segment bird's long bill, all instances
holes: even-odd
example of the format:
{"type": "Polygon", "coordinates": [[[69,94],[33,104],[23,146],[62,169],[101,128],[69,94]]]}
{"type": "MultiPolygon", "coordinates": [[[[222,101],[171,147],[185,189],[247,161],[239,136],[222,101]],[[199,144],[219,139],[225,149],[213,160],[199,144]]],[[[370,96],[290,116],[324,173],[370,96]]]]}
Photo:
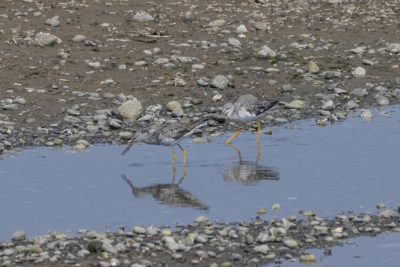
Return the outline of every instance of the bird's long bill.
{"type": "Polygon", "coordinates": [[[122,157],[123,156],[131,149],[134,144],[134,142],[131,142],[121,153],[122,157]]]}

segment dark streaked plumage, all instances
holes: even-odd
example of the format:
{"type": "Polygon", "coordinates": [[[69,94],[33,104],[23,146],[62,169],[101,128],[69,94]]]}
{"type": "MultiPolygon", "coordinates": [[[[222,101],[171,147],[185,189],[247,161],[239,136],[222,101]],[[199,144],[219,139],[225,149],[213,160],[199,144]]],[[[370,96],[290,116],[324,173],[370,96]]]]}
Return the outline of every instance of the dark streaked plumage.
{"type": "Polygon", "coordinates": [[[228,103],[224,105],[222,111],[222,115],[231,120],[243,121],[250,120],[254,120],[258,118],[263,115],[267,111],[276,105],[280,101],[263,101],[247,100],[244,100],[233,103],[228,103]]]}
{"type": "Polygon", "coordinates": [[[150,133],[136,132],[129,145],[121,154],[124,155],[130,150],[134,143],[138,143],[140,142],[148,144],[170,146],[177,144],[182,139],[187,137],[193,134],[197,130],[207,125],[212,118],[204,118],[199,120],[184,124],[180,123],[175,123],[166,125],[159,128],[150,133]]]}

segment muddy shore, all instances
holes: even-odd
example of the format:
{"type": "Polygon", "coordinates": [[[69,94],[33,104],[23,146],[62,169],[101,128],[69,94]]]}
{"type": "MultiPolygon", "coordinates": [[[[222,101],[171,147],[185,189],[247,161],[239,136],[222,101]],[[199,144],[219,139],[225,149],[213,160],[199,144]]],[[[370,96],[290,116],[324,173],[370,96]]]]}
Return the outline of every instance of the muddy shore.
{"type": "Polygon", "coordinates": [[[0,93],[0,151],[27,146],[102,143],[125,143],[131,136],[131,132],[143,128],[147,129],[179,120],[188,121],[218,112],[218,108],[244,94],[251,94],[261,99],[278,99],[287,103],[286,107],[270,113],[263,121],[267,126],[313,116],[319,126],[344,118],[354,109],[398,103],[400,96],[400,54],[399,25],[400,9],[397,1],[244,1],[220,1],[213,3],[197,1],[173,2],[103,1],[57,2],[27,0],[23,1],[5,0],[0,5],[0,78],[2,82],[0,93]],[[128,113],[121,111],[122,107],[128,108],[128,113]]]}

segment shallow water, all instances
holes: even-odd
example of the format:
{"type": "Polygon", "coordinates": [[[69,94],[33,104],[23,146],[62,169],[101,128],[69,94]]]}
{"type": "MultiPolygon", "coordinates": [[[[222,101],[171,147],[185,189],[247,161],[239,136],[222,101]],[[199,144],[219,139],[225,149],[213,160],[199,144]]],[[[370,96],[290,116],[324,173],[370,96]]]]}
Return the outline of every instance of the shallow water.
{"type": "MultiPolygon", "coordinates": [[[[317,261],[315,264],[309,265],[302,264],[297,261],[295,262],[287,262],[282,263],[281,267],[302,267],[306,266],[321,267],[359,267],[374,266],[397,267],[399,266],[400,258],[399,252],[400,246],[400,233],[394,233],[392,234],[383,234],[376,237],[360,237],[353,239],[347,241],[352,244],[347,244],[341,247],[336,247],[332,248],[332,254],[329,256],[324,255],[322,251],[314,249],[308,251],[317,256],[317,261]]],[[[275,265],[268,264],[264,266],[266,267],[275,265]]]]}
{"type": "Polygon", "coordinates": [[[198,215],[204,215],[213,220],[240,221],[254,219],[259,208],[267,208],[266,219],[298,214],[299,210],[312,210],[325,217],[334,216],[340,211],[353,211],[357,212],[374,211],[377,202],[384,202],[388,208],[396,208],[400,201],[399,187],[400,107],[386,108],[391,116],[381,116],[378,111],[374,111],[376,116],[372,122],[363,122],[358,116],[323,128],[316,127],[313,120],[298,121],[290,127],[272,128],[273,135],[262,135],[260,140],[261,146],[260,160],[257,162],[257,148],[254,134],[248,132],[240,135],[233,143],[241,152],[241,162],[233,148],[223,144],[227,136],[213,138],[212,143],[196,144],[189,139],[181,143],[188,151],[187,176],[182,180],[182,157],[178,148],[177,178],[172,180],[171,149],[167,147],[143,145],[137,145],[124,157],[119,156],[123,147],[113,146],[93,146],[87,151],[80,153],[69,153],[69,148],[58,149],[38,148],[25,150],[15,156],[6,156],[0,163],[0,240],[8,240],[15,230],[23,229],[30,235],[44,234],[48,231],[75,231],[82,228],[104,230],[114,230],[121,225],[172,225],[176,223],[191,223],[198,215]],[[282,208],[276,212],[271,211],[271,207],[275,202],[281,204],[282,208]]]}

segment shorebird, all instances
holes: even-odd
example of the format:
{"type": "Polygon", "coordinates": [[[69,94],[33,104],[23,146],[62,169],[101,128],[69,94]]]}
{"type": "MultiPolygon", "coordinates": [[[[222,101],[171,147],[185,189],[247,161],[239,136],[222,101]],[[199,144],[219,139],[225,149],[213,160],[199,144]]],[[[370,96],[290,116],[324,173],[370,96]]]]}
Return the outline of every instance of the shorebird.
{"type": "Polygon", "coordinates": [[[132,147],[136,143],[143,143],[155,145],[160,145],[169,146],[172,148],[173,156],[173,176],[176,172],[176,153],[174,147],[176,144],[183,153],[184,177],[186,174],[186,164],[187,152],[178,142],[183,139],[190,136],[197,130],[207,125],[210,120],[218,121],[223,119],[217,118],[207,117],[202,119],[188,123],[184,124],[180,123],[175,123],[162,126],[154,131],[149,133],[145,133],[141,131],[136,132],[131,141],[129,145],[122,151],[121,155],[124,156],[132,147]]]}
{"type": "MultiPolygon", "coordinates": [[[[280,102],[276,100],[270,101],[259,101],[254,98],[239,98],[237,102],[233,103],[228,103],[223,106],[222,111],[222,116],[228,120],[237,121],[250,121],[255,120],[257,125],[257,132],[256,143],[258,144],[259,140],[259,136],[261,131],[261,125],[257,120],[266,114],[266,112],[280,102]]],[[[234,139],[242,132],[239,128],[224,144],[231,144],[234,139]]]]}

